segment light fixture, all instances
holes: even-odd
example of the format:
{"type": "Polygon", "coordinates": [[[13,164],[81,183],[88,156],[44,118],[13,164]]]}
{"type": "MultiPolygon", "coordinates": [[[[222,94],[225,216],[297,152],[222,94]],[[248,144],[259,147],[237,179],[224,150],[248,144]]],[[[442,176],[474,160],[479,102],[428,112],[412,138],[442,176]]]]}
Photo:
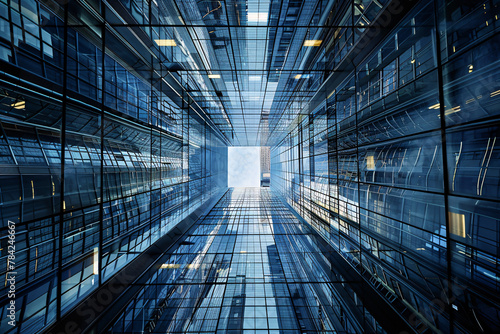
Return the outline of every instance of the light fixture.
{"type": "Polygon", "coordinates": [[[12,107],[15,109],[25,109],[25,101],[23,100],[16,100],[15,102],[11,104],[11,108],[12,107]]]}
{"type": "Polygon", "coordinates": [[[155,43],[156,42],[158,46],[177,46],[177,44],[175,40],[171,39],[155,39],[155,43]]]}
{"type": "Polygon", "coordinates": [[[221,76],[218,74],[210,74],[209,73],[208,78],[213,79],[220,79],[221,76]]]}
{"type": "Polygon", "coordinates": [[[450,233],[456,236],[458,236],[463,238],[467,237],[466,236],[465,215],[463,214],[452,212],[449,211],[448,213],[450,228],[450,233]]]}
{"type": "Polygon", "coordinates": [[[445,111],[444,115],[447,116],[454,113],[461,111],[461,107],[459,106],[455,107],[454,107],[445,111]]]}
{"type": "Polygon", "coordinates": [[[498,91],[495,91],[491,93],[490,92],[490,97],[492,97],[496,96],[500,94],[500,90],[496,90],[498,91]]]}
{"type": "Polygon", "coordinates": [[[373,155],[370,155],[366,157],[367,170],[375,170],[375,160],[373,155]]]}
{"type": "Polygon", "coordinates": [[[294,78],[297,80],[301,78],[303,76],[301,74],[297,74],[297,76],[296,74],[294,78]]]}
{"type": "Polygon", "coordinates": [[[321,45],[322,41],[323,40],[305,40],[304,42],[304,46],[309,47],[317,47],[321,45]]]}

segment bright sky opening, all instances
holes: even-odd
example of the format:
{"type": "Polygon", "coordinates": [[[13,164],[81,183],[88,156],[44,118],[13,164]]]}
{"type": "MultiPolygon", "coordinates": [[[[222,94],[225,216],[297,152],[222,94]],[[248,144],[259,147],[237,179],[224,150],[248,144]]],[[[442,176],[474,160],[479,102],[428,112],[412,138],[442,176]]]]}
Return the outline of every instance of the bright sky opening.
{"type": "Polygon", "coordinates": [[[260,187],[260,147],[228,147],[228,187],[260,187]]]}

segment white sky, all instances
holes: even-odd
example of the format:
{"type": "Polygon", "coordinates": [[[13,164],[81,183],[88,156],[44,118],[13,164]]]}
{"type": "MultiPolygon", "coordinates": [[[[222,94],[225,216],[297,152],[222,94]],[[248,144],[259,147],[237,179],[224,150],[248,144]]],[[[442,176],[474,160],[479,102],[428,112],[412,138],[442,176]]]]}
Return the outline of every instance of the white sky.
{"type": "Polygon", "coordinates": [[[260,187],[260,147],[228,147],[228,187],[260,187]]]}

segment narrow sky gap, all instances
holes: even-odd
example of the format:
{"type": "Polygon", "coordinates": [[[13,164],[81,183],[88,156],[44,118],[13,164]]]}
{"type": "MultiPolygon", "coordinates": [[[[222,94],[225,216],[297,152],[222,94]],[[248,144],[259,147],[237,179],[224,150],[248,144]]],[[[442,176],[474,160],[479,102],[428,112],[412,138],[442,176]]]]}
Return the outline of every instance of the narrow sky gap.
{"type": "Polygon", "coordinates": [[[260,187],[260,147],[228,147],[228,187],[260,187]]]}

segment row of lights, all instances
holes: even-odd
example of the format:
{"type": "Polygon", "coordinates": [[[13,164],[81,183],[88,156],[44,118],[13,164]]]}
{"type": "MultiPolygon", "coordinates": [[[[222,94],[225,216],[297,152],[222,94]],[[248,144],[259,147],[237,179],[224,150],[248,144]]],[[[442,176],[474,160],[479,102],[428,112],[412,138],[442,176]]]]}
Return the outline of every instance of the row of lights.
{"type": "MultiPolygon", "coordinates": [[[[173,39],[154,39],[155,43],[159,46],[175,47],[177,44],[175,40],[173,39]]],[[[308,47],[318,47],[322,44],[322,40],[305,40],[303,46],[308,47]]],[[[222,77],[218,74],[210,74],[209,73],[208,78],[213,79],[219,79],[222,77]]],[[[295,79],[299,79],[303,76],[299,74],[295,76],[295,79]]],[[[250,79],[253,81],[257,81],[253,78],[254,80],[250,79]]]]}

